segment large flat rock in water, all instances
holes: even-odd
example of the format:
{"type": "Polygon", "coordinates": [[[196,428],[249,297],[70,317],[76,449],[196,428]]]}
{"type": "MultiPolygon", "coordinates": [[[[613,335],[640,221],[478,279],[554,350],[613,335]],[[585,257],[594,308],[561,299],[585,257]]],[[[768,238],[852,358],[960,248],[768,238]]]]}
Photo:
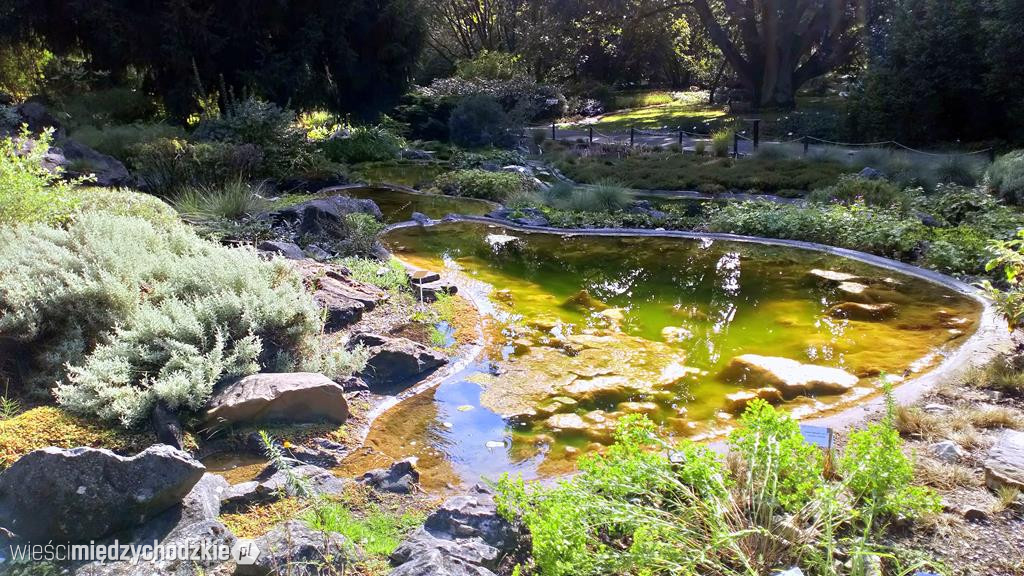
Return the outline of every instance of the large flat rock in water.
{"type": "Polygon", "coordinates": [[[842,369],[800,363],[791,359],[750,354],[735,357],[723,371],[722,376],[725,380],[752,388],[775,387],[787,398],[807,394],[840,394],[854,387],[858,382],[858,377],[842,369]]]}
{"type": "Polygon", "coordinates": [[[984,464],[986,473],[986,482],[990,488],[997,489],[1002,486],[1009,486],[1024,490],[1024,432],[1009,430],[1005,430],[992,447],[984,464]]]}
{"type": "Polygon", "coordinates": [[[325,376],[315,373],[262,373],[244,377],[226,386],[209,401],[205,421],[209,423],[231,423],[275,420],[299,423],[327,421],[341,423],[347,420],[349,413],[343,387],[325,376]]]}

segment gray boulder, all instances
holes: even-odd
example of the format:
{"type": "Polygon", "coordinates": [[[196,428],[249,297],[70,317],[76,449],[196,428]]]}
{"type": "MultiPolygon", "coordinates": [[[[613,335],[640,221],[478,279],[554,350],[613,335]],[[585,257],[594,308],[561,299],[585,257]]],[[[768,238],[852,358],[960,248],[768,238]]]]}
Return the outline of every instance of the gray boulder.
{"type": "Polygon", "coordinates": [[[370,471],[357,478],[357,481],[381,491],[404,494],[412,493],[418,484],[420,475],[416,467],[416,457],[411,457],[396,462],[386,469],[379,469],[370,471]]]}
{"type": "Polygon", "coordinates": [[[301,260],[293,263],[292,267],[302,276],[314,295],[314,299],[327,313],[325,328],[328,332],[336,332],[359,321],[364,313],[374,309],[378,303],[388,298],[387,292],[374,286],[356,281],[350,277],[348,270],[340,266],[320,263],[309,260],[301,260]]]}
{"type": "Polygon", "coordinates": [[[372,200],[351,198],[347,196],[338,195],[308,201],[283,209],[271,215],[272,221],[277,224],[287,226],[296,236],[313,235],[333,235],[342,224],[343,219],[347,214],[358,213],[368,214],[379,220],[384,219],[381,211],[372,200]]]}
{"type": "Polygon", "coordinates": [[[269,576],[273,574],[287,574],[291,576],[314,576],[322,574],[347,573],[354,561],[352,554],[353,547],[348,544],[342,535],[335,533],[325,533],[311,529],[304,521],[293,520],[279,526],[254,541],[260,552],[256,563],[246,565],[240,564],[235,571],[235,576],[269,576]]]}
{"type": "Polygon", "coordinates": [[[204,421],[208,424],[266,421],[284,421],[292,423],[304,423],[326,421],[344,423],[350,414],[342,386],[318,373],[262,373],[241,378],[228,385],[209,400],[204,421]]]}
{"type": "Polygon", "coordinates": [[[108,450],[89,448],[60,449],[51,447],[31,452],[17,461],[0,476],[0,517],[5,519],[4,524],[19,540],[42,542],[51,540],[75,542],[96,539],[140,525],[181,502],[203,476],[205,468],[188,454],[165,445],[155,445],[132,457],[119,456],[108,450]]]}
{"type": "Polygon", "coordinates": [[[858,177],[863,179],[870,180],[879,180],[884,178],[884,174],[880,171],[871,167],[865,167],[858,173],[858,177]]]}
{"type": "Polygon", "coordinates": [[[287,259],[298,260],[305,258],[303,250],[296,243],[281,241],[265,241],[256,246],[259,251],[277,254],[287,259]]]}
{"type": "Polygon", "coordinates": [[[987,485],[994,490],[1004,486],[1014,487],[1024,490],[1024,432],[1012,430],[1005,430],[991,448],[984,464],[987,485]]]}
{"type": "Polygon", "coordinates": [[[429,516],[423,527],[416,530],[390,556],[395,567],[390,576],[491,576],[506,556],[517,553],[525,543],[523,536],[515,527],[498,515],[493,496],[487,488],[478,485],[465,495],[454,497],[443,504],[441,508],[429,516]]]}
{"type": "Polygon", "coordinates": [[[964,451],[954,441],[946,440],[929,445],[928,449],[935,458],[946,463],[955,463],[961,460],[965,455],[964,451]]]}
{"type": "Polygon", "coordinates": [[[371,386],[391,386],[404,383],[427,373],[448,362],[447,358],[442,354],[423,345],[401,337],[388,337],[377,334],[363,333],[354,336],[350,342],[351,346],[362,345],[369,349],[370,356],[362,375],[371,386]]]}
{"type": "Polygon", "coordinates": [[[60,141],[60,149],[67,162],[64,167],[69,174],[75,176],[92,174],[95,178],[94,184],[105,187],[114,187],[131,185],[133,181],[129,172],[122,162],[113,157],[99,152],[74,140],[68,138],[60,141]]]}
{"type": "Polygon", "coordinates": [[[339,496],[345,492],[346,481],[334,475],[328,470],[312,465],[298,465],[287,471],[269,469],[256,480],[233,485],[225,489],[221,495],[220,505],[226,512],[233,512],[254,504],[275,502],[286,496],[297,496],[299,491],[308,490],[307,496],[316,495],[339,496]]]}

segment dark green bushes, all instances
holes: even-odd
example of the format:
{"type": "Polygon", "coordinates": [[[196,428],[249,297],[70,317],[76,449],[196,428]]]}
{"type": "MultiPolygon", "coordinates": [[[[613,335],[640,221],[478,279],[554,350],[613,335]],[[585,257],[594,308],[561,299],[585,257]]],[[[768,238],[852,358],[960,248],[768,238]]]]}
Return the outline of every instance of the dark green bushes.
{"type": "Polygon", "coordinates": [[[1020,205],[1024,204],[1024,150],[1017,150],[999,157],[988,170],[987,181],[989,188],[1007,202],[1020,205]]]}
{"type": "Polygon", "coordinates": [[[481,93],[463,98],[454,108],[448,121],[450,138],[453,143],[467,147],[508,146],[515,142],[512,122],[500,104],[492,97],[481,93]]]}
{"type": "Polygon", "coordinates": [[[264,152],[256,146],[249,144],[240,145],[224,142],[193,142],[177,139],[163,139],[136,146],[131,152],[129,163],[143,188],[162,197],[173,197],[190,186],[221,186],[233,181],[255,179],[261,172],[264,159],[264,152]]]}

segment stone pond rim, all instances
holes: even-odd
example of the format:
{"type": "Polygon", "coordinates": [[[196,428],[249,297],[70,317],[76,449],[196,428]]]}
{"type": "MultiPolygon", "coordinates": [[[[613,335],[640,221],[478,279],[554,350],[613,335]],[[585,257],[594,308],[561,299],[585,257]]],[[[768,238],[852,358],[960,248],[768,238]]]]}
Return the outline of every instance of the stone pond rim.
{"type": "MultiPolygon", "coordinates": [[[[934,283],[970,298],[982,306],[976,330],[935,368],[893,387],[893,395],[898,404],[913,403],[945,378],[954,376],[966,366],[980,364],[995,355],[1008,340],[1009,331],[1006,322],[977,287],[947,275],[880,256],[854,250],[810,242],[733,234],[656,229],[614,228],[559,228],[543,226],[529,226],[489,217],[458,215],[449,215],[444,220],[425,223],[408,221],[391,224],[381,232],[382,237],[395,230],[417,227],[428,227],[461,222],[493,225],[518,232],[567,236],[646,237],[722,241],[786,247],[822,253],[857,261],[934,283]]],[[[884,407],[884,398],[876,396],[856,405],[825,416],[803,420],[802,423],[841,429],[861,423],[884,407]]],[[[430,387],[421,387],[416,394],[426,391],[430,387]]],[[[440,384],[441,378],[434,378],[432,384],[440,384]]]]}

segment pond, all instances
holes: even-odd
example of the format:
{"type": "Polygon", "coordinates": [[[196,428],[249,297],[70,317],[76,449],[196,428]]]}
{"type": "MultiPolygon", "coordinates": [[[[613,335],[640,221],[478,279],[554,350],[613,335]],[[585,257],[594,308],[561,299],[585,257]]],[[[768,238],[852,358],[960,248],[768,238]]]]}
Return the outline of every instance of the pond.
{"type": "Polygon", "coordinates": [[[397,257],[418,267],[447,272],[465,286],[489,318],[484,351],[473,365],[446,379],[434,390],[406,400],[379,417],[368,435],[367,444],[392,457],[418,456],[427,487],[492,478],[507,470],[534,477],[570,471],[578,455],[610,444],[616,421],[627,414],[645,413],[672,435],[708,439],[724,434],[747,401],[756,396],[780,404],[799,417],[844,408],[879,393],[883,381],[895,382],[929,369],[974,332],[982,307],[971,298],[937,284],[841,257],[795,248],[735,242],[649,237],[579,236],[523,232],[483,223],[461,222],[394,230],[383,239],[397,257]]]}
{"type": "Polygon", "coordinates": [[[358,188],[348,188],[331,192],[362,199],[371,199],[377,204],[383,214],[386,223],[409,221],[414,212],[420,212],[433,219],[439,219],[449,214],[484,215],[494,210],[497,206],[485,201],[472,198],[465,198],[435,194],[408,192],[391,188],[370,186],[358,188]]]}

